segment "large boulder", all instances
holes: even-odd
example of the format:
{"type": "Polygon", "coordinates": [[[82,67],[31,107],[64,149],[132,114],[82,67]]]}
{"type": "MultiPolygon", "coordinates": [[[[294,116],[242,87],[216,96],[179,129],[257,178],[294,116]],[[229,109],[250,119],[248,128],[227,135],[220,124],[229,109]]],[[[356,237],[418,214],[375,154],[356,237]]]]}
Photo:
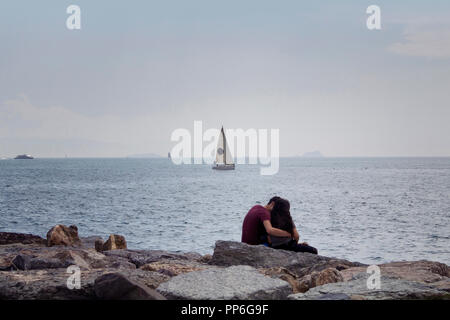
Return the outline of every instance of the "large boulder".
{"type": "Polygon", "coordinates": [[[102,251],[115,250],[123,249],[127,249],[127,244],[124,236],[113,234],[111,234],[108,239],[103,245],[102,247],[102,251]]]}
{"type": "Polygon", "coordinates": [[[385,300],[420,299],[449,299],[449,293],[447,292],[422,283],[395,278],[385,277],[381,276],[381,284],[380,289],[370,289],[367,284],[368,275],[360,274],[348,282],[343,282],[331,283],[315,287],[304,293],[291,294],[288,298],[292,300],[327,300],[331,299],[336,300],[385,300]]]}
{"type": "Polygon", "coordinates": [[[262,300],[269,299],[271,300],[284,299],[292,292],[290,285],[285,281],[264,276],[259,271],[252,267],[248,266],[233,266],[226,268],[212,268],[205,270],[186,273],[177,276],[168,281],[161,284],[157,289],[161,293],[169,299],[208,300],[220,300],[224,299],[237,300],[262,300]]]}
{"type": "Polygon", "coordinates": [[[259,268],[264,268],[283,267],[294,273],[299,277],[306,275],[315,271],[320,271],[330,267],[341,269],[348,268],[354,266],[362,266],[362,264],[345,260],[326,257],[309,253],[297,253],[284,250],[274,249],[261,245],[249,245],[241,242],[225,241],[217,241],[215,247],[212,259],[209,263],[213,265],[224,266],[243,265],[247,265],[259,268]]]}
{"type": "Polygon", "coordinates": [[[56,225],[49,230],[47,234],[47,246],[51,247],[57,245],[72,246],[76,246],[81,245],[81,241],[78,235],[78,228],[73,225],[68,227],[63,225],[56,225]]]}
{"type": "Polygon", "coordinates": [[[46,240],[38,236],[30,234],[15,233],[5,232],[0,232],[0,245],[4,245],[17,243],[26,244],[31,244],[44,245],[46,244],[46,240]]]}
{"type": "Polygon", "coordinates": [[[109,273],[101,276],[95,280],[94,289],[96,297],[100,299],[113,300],[166,300],[161,294],[145,286],[131,280],[122,274],[118,273],[109,273]]]}

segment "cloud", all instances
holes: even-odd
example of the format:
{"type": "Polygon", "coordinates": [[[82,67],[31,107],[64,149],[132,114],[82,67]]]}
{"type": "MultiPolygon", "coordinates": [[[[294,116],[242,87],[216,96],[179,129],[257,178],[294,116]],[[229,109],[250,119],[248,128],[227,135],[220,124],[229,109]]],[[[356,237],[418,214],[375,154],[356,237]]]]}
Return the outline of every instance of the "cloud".
{"type": "Polygon", "coordinates": [[[414,31],[407,31],[402,42],[395,43],[388,47],[388,51],[401,55],[424,57],[436,59],[446,59],[450,58],[450,29],[438,29],[440,30],[428,31],[422,31],[418,30],[414,31]]]}
{"type": "MultiPolygon", "coordinates": [[[[61,106],[49,106],[45,107],[37,106],[30,102],[25,95],[18,98],[0,103],[0,138],[2,153],[13,153],[22,148],[36,150],[38,145],[46,156],[64,155],[68,150],[57,152],[56,147],[65,145],[70,150],[69,155],[80,156],[95,154],[94,150],[98,150],[96,156],[123,156],[131,153],[154,152],[151,147],[158,147],[157,143],[160,138],[158,127],[154,125],[162,120],[150,114],[138,116],[123,117],[111,115],[89,116],[76,112],[61,106]]],[[[167,148],[160,147],[164,152],[167,148]]]]}

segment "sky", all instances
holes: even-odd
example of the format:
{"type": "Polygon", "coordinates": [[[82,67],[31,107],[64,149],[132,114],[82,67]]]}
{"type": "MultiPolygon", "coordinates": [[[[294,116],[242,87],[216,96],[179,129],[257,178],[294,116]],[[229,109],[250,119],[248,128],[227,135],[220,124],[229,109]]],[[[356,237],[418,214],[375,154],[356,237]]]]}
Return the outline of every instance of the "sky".
{"type": "Polygon", "coordinates": [[[26,153],[40,157],[121,157],[133,154],[152,153],[164,155],[175,145],[169,138],[178,127],[193,130],[194,120],[202,120],[204,128],[280,129],[280,156],[294,156],[316,150],[327,156],[450,156],[450,1],[330,1],[268,0],[113,1],[56,0],[28,1],[17,0],[0,2],[0,158],[26,153]],[[66,7],[76,3],[81,9],[81,30],[66,29],[66,7]],[[368,30],[366,8],[377,4],[381,10],[381,30],[368,30]]]}

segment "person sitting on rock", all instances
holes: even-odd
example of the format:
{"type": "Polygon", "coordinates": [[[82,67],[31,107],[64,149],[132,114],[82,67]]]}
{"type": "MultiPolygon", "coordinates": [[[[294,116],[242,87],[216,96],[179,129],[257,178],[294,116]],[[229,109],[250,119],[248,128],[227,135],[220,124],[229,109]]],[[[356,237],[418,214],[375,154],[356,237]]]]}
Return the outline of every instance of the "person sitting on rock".
{"type": "Polygon", "coordinates": [[[307,252],[315,254],[319,254],[318,253],[317,249],[308,245],[308,243],[304,242],[300,244],[298,243],[299,239],[299,234],[294,223],[290,213],[290,204],[288,200],[280,198],[276,200],[273,207],[271,211],[271,223],[273,227],[289,232],[289,237],[282,237],[275,235],[270,235],[268,239],[271,247],[276,249],[280,249],[298,252],[307,252]]]}
{"type": "Polygon", "coordinates": [[[242,236],[241,241],[248,244],[253,245],[265,244],[268,245],[268,235],[280,237],[291,237],[290,233],[286,231],[272,227],[271,221],[271,217],[270,212],[274,206],[275,202],[281,197],[274,197],[270,199],[268,204],[264,206],[260,205],[256,205],[251,208],[245,217],[243,223],[242,232],[242,236]]]}

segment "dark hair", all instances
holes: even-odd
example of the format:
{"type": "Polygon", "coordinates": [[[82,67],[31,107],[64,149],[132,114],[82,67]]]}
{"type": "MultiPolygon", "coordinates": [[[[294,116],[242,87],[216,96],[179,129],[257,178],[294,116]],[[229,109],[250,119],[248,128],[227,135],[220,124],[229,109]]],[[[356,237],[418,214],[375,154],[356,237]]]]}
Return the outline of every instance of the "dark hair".
{"type": "Polygon", "coordinates": [[[292,233],[293,232],[294,224],[292,218],[290,214],[290,205],[289,201],[285,199],[280,198],[276,200],[273,208],[271,212],[271,223],[273,227],[292,233]]]}
{"type": "Polygon", "coordinates": [[[270,203],[275,202],[281,199],[282,199],[282,198],[278,196],[275,196],[271,198],[267,204],[269,205],[270,203]]]}

